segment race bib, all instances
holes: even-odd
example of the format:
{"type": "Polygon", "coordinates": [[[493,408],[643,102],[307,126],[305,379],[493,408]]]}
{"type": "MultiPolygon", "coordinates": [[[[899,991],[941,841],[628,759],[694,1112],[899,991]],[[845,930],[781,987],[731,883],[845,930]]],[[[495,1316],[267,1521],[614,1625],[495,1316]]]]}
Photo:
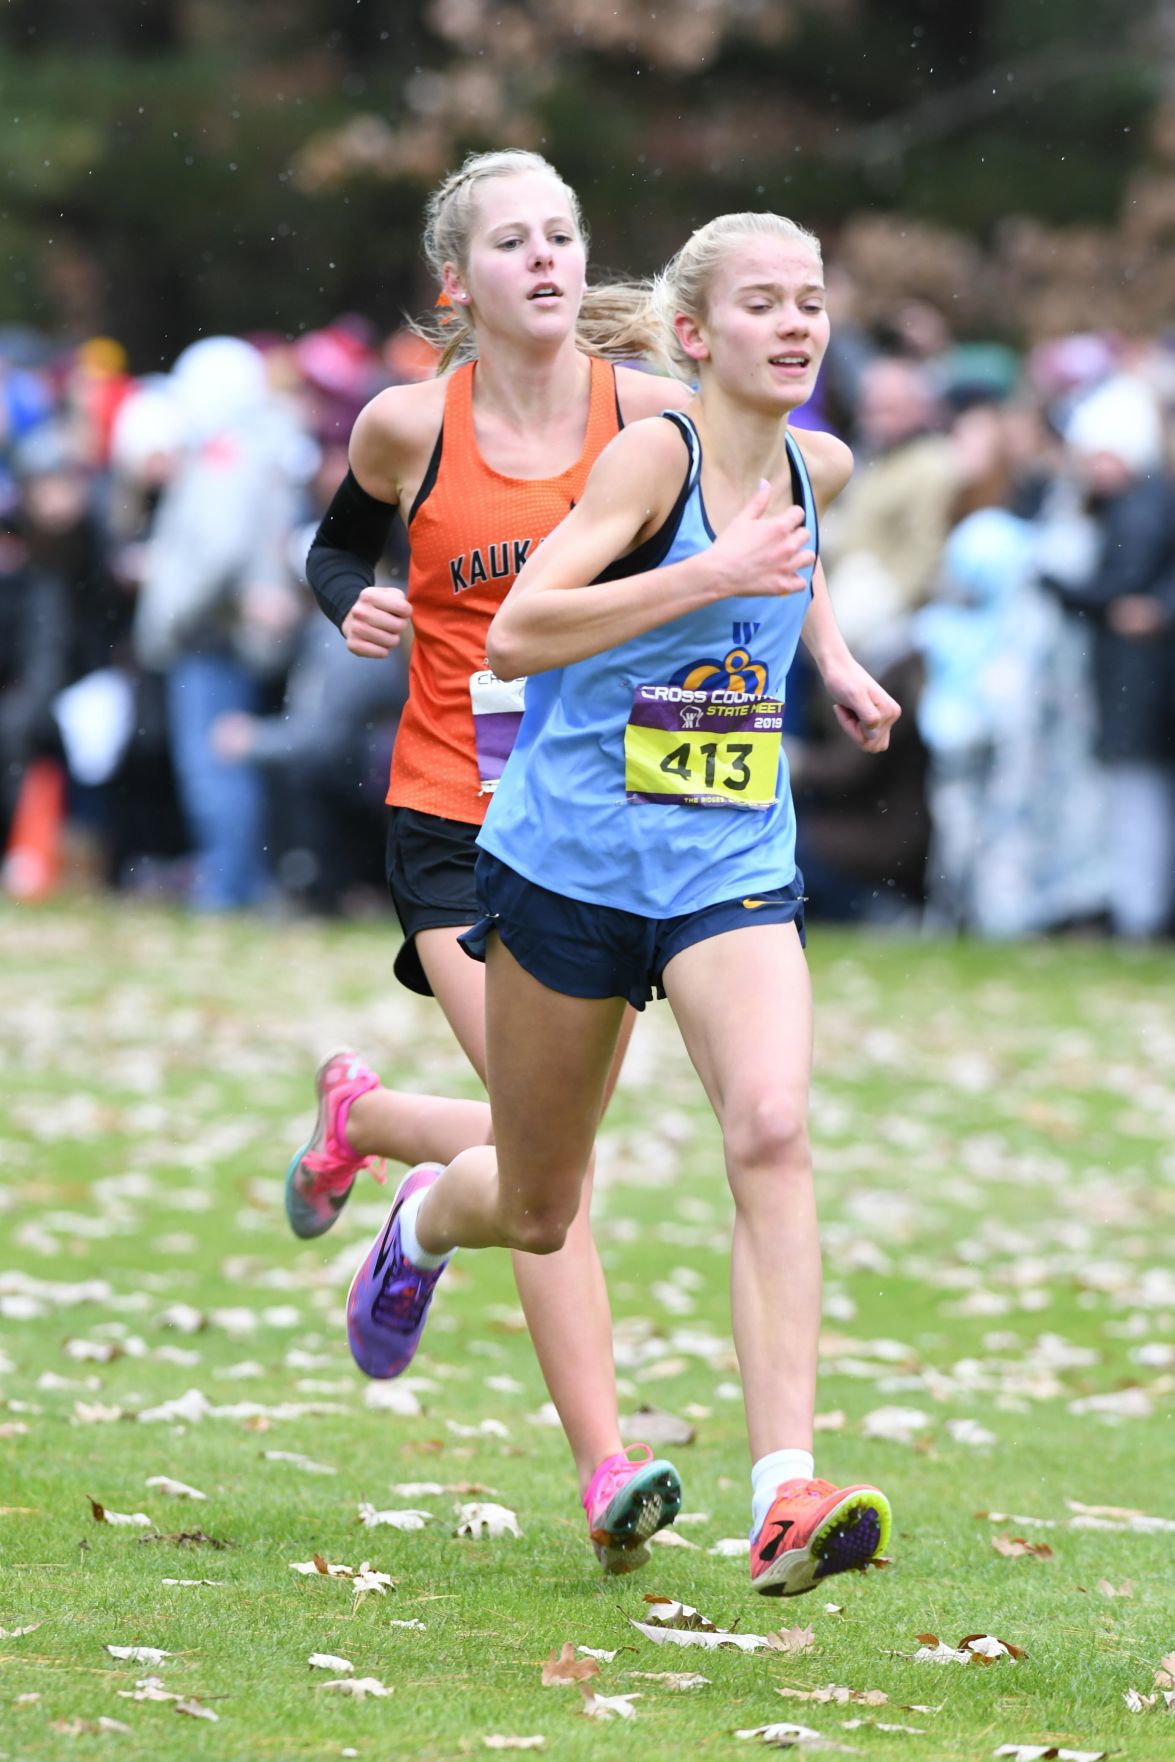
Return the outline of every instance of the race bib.
{"type": "Polygon", "coordinates": [[[517,738],[523,714],[525,679],[501,681],[490,669],[474,673],[469,680],[481,793],[493,793],[517,738]]]}
{"type": "Polygon", "coordinates": [[[638,685],[624,736],[626,793],[630,802],[670,802],[693,807],[738,807],[763,811],[777,801],[784,707],[781,701],[751,698],[731,691],[701,691],[672,686],[638,685]]]}

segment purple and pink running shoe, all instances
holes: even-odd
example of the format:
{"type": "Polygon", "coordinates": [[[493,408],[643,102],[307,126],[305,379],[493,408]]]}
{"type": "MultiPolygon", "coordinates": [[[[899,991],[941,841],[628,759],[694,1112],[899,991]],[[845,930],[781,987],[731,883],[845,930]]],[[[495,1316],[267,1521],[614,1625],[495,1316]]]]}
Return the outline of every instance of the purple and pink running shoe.
{"type": "Polygon", "coordinates": [[[292,1230],[302,1239],[318,1237],[334,1226],[359,1172],[367,1167],[382,1184],[387,1178],[376,1157],[358,1155],[348,1143],[345,1133],[348,1114],[356,1098],[380,1086],[377,1075],[353,1053],[344,1050],[331,1053],[319,1067],[315,1077],[319,1111],[310,1140],[292,1157],[285,1183],[285,1207],[292,1230]]]}
{"type": "Polygon", "coordinates": [[[435,1287],[447,1262],[434,1269],[417,1269],[403,1256],[398,1215],[404,1202],[414,1193],[433,1184],[442,1172],[442,1165],[427,1162],[410,1169],[397,1190],[388,1219],[352,1281],[347,1301],[348,1340],[353,1358],[361,1370],[371,1378],[390,1379],[400,1375],[415,1356],[435,1287]]]}
{"type": "Polygon", "coordinates": [[[636,1569],[649,1561],[648,1537],[674,1521],[682,1505],[682,1492],[679,1474],[669,1461],[655,1458],[649,1445],[636,1444],[602,1461],[582,1497],[590,1535],[597,1555],[606,1572],[619,1575],[636,1569]],[[634,1462],[629,1458],[632,1450],[644,1451],[644,1457],[634,1462]]]}

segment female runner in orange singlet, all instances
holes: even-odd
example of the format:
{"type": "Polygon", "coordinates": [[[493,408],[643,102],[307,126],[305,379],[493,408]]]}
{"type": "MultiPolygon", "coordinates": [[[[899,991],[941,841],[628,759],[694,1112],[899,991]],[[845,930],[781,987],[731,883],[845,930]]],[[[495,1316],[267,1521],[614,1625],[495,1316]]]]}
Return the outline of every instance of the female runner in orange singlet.
{"type": "MultiPolygon", "coordinates": [[[[685,402],[687,390],[669,379],[609,365],[641,354],[654,338],[643,291],[627,284],[587,290],[584,228],[575,194],[538,155],[510,151],[473,156],[435,192],[429,206],[424,248],[455,322],[436,380],[381,392],[359,417],[350,442],[351,469],[323,522],[308,567],[316,593],[355,653],[379,659],[413,627],[409,698],[396,741],[390,782],[389,885],[406,938],[395,971],[410,988],[436,996],[470,1062],[485,1079],[484,974],[456,942],[478,916],[474,884],[475,840],[521,715],[521,683],[495,680],[486,663],[487,628],[524,562],[580,497],[593,462],[620,426],[685,402]],[[374,584],[374,569],[396,511],[405,519],[412,551],[407,592],[374,584]]],[[[680,1480],[669,1462],[633,1461],[620,1445],[608,1295],[589,1225],[590,1179],[574,1223],[557,1255],[514,1253],[517,1287],[542,1370],[575,1459],[590,1534],[606,1570],[626,1571],[648,1559],[644,1540],[680,1509],[680,1480]]],[[[383,1155],[409,1165],[444,1161],[492,1137],[488,1104],[387,1090],[360,1058],[342,1052],[327,1059],[317,1072],[318,1116],[311,1138],[289,1165],[286,1208],[296,1234],[318,1236],[334,1222],[360,1169],[383,1155]]],[[[879,687],[843,655],[822,671],[833,696],[864,723],[875,719],[879,687]]],[[[822,603],[804,634],[821,666],[829,614],[822,603]]],[[[608,1093],[634,1018],[629,1012],[608,1093]]]]}

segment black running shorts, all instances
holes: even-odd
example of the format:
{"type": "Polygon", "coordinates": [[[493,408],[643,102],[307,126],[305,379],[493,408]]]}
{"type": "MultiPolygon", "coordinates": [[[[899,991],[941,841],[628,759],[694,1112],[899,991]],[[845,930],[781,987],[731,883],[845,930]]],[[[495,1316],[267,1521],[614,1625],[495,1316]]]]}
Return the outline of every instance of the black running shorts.
{"type": "Polygon", "coordinates": [[[395,976],[409,989],[425,997],[432,995],[414,940],[420,931],[435,928],[465,928],[475,923],[481,914],[477,901],[475,874],[479,826],[402,807],[390,808],[386,858],[387,879],[391,897],[405,937],[394,963],[395,976]]]}

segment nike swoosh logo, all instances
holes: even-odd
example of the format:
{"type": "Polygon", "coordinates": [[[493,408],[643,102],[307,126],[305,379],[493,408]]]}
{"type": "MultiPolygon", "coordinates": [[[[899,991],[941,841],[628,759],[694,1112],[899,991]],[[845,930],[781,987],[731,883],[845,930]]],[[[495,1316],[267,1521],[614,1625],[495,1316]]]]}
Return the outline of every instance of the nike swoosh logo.
{"type": "Polygon", "coordinates": [[[755,909],[769,903],[765,900],[750,898],[745,898],[742,902],[745,909],[755,909]]]}
{"type": "Polygon", "coordinates": [[[784,1541],[794,1524],[794,1520],[786,1520],[777,1523],[777,1529],[778,1533],[765,1544],[760,1551],[760,1558],[769,1562],[773,1561],[784,1541]]]}
{"type": "Polygon", "coordinates": [[[389,1218],[372,1271],[372,1278],[378,1277],[382,1270],[390,1251],[393,1228],[398,1211],[397,1206],[389,1218]]]}

